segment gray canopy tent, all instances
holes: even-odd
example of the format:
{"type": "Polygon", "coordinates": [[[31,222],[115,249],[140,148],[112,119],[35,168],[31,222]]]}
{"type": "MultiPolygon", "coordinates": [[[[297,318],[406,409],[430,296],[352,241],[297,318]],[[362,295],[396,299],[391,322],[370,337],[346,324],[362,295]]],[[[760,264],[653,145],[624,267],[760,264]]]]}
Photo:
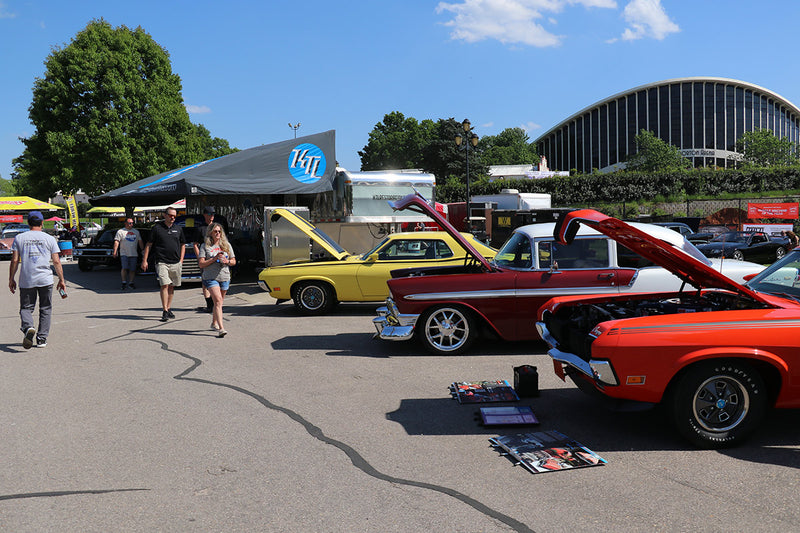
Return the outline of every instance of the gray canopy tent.
{"type": "Polygon", "coordinates": [[[183,198],[190,204],[192,197],[202,197],[231,195],[313,194],[330,191],[336,171],[335,146],[335,129],[325,132],[247,149],[221,157],[151,176],[90,199],[92,206],[120,206],[131,209],[137,205],[156,205],[169,204],[183,198]]]}

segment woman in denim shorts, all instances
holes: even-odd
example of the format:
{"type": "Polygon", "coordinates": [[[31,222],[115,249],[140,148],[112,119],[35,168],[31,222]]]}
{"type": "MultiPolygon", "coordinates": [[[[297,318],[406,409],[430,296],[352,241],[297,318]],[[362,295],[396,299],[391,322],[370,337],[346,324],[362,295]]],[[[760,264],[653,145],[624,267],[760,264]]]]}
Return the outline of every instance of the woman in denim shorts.
{"type": "Polygon", "coordinates": [[[235,255],[222,227],[219,223],[213,223],[208,228],[205,239],[199,250],[198,265],[203,270],[202,275],[203,284],[209,291],[214,304],[213,308],[211,329],[217,331],[218,338],[224,337],[227,333],[223,325],[223,317],[222,313],[224,297],[229,287],[231,276],[229,267],[236,264],[235,255]]]}

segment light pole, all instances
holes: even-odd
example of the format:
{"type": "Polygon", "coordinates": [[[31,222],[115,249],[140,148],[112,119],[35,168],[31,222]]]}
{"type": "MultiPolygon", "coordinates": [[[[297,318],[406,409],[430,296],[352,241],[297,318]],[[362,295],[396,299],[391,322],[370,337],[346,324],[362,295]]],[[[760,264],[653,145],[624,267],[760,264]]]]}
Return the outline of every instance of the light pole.
{"type": "Polygon", "coordinates": [[[465,135],[468,141],[464,144],[464,148],[466,155],[466,207],[468,231],[471,231],[470,194],[469,160],[470,145],[473,148],[477,147],[479,137],[472,130],[471,123],[467,118],[462,123],[464,133],[463,137],[460,131],[455,134],[455,142],[457,147],[461,147],[465,135]]]}
{"type": "Polygon", "coordinates": [[[288,125],[290,128],[294,130],[294,138],[296,139],[297,134],[297,130],[301,125],[301,123],[299,122],[295,124],[289,123],[288,125]]]}

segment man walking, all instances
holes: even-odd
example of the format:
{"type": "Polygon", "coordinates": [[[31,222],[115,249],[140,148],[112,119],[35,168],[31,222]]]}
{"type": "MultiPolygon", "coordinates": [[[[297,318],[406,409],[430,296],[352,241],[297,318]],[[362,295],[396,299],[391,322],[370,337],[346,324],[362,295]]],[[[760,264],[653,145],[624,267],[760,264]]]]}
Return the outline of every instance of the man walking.
{"type": "Polygon", "coordinates": [[[133,228],[134,220],[127,217],[124,227],[116,232],[113,250],[113,256],[116,257],[119,252],[121,264],[121,278],[123,291],[128,287],[135,289],[134,279],[136,274],[138,254],[143,248],[142,240],[139,231],[133,228]]]}
{"type": "Polygon", "coordinates": [[[9,288],[12,294],[17,290],[15,275],[18,268],[20,272],[19,280],[21,329],[24,334],[23,345],[24,349],[30,349],[36,339],[36,346],[42,348],[46,346],[51,323],[52,305],[53,272],[50,267],[51,260],[58,279],[57,289],[65,295],[65,284],[62,266],[60,262],[58,242],[55,238],[42,231],[43,217],[40,211],[31,211],[28,216],[30,231],[18,234],[13,241],[9,280],[9,288]],[[39,326],[38,331],[34,328],[33,313],[38,299],[39,308],[39,326]]]}
{"type": "Polygon", "coordinates": [[[164,211],[164,220],[157,222],[152,228],[149,242],[145,246],[142,264],[143,271],[147,270],[150,251],[153,251],[156,274],[160,285],[160,295],[162,307],[162,314],[161,321],[165,322],[171,318],[176,318],[171,310],[174,293],[174,288],[181,286],[181,272],[185,251],[185,239],[182,229],[174,224],[177,214],[176,209],[169,207],[164,211]]]}

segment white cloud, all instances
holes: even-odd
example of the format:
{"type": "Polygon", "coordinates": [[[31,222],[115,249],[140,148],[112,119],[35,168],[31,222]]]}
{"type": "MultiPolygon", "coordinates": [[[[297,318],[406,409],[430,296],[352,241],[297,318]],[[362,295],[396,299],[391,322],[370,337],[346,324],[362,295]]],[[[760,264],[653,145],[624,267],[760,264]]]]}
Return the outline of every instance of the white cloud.
{"type": "Polygon", "coordinates": [[[661,4],[661,0],[631,0],[624,9],[623,17],[629,25],[619,39],[624,40],[637,40],[645,37],[649,37],[658,40],[662,40],[671,33],[679,32],[681,28],[669,18],[661,4]]]}
{"type": "MultiPolygon", "coordinates": [[[[566,6],[580,5],[586,8],[617,8],[615,0],[463,0],[462,3],[439,2],[436,9],[437,13],[449,12],[453,14],[453,18],[443,24],[451,28],[450,38],[472,43],[488,39],[494,39],[505,44],[522,44],[537,47],[549,47],[559,45],[564,37],[550,32],[540,22],[545,19],[544,13],[561,13],[566,6]]],[[[547,24],[554,25],[558,22],[553,16],[547,16],[547,24]]]]}
{"type": "Polygon", "coordinates": [[[16,14],[8,11],[6,4],[6,2],[0,2],[0,19],[9,18],[15,18],[16,14]]]}
{"type": "Polygon", "coordinates": [[[187,105],[189,104],[185,105],[188,112],[192,114],[204,114],[211,113],[211,109],[207,106],[187,105]]]}
{"type": "Polygon", "coordinates": [[[519,126],[522,129],[527,133],[540,129],[541,129],[541,125],[531,121],[528,121],[528,122],[519,126]]]}

